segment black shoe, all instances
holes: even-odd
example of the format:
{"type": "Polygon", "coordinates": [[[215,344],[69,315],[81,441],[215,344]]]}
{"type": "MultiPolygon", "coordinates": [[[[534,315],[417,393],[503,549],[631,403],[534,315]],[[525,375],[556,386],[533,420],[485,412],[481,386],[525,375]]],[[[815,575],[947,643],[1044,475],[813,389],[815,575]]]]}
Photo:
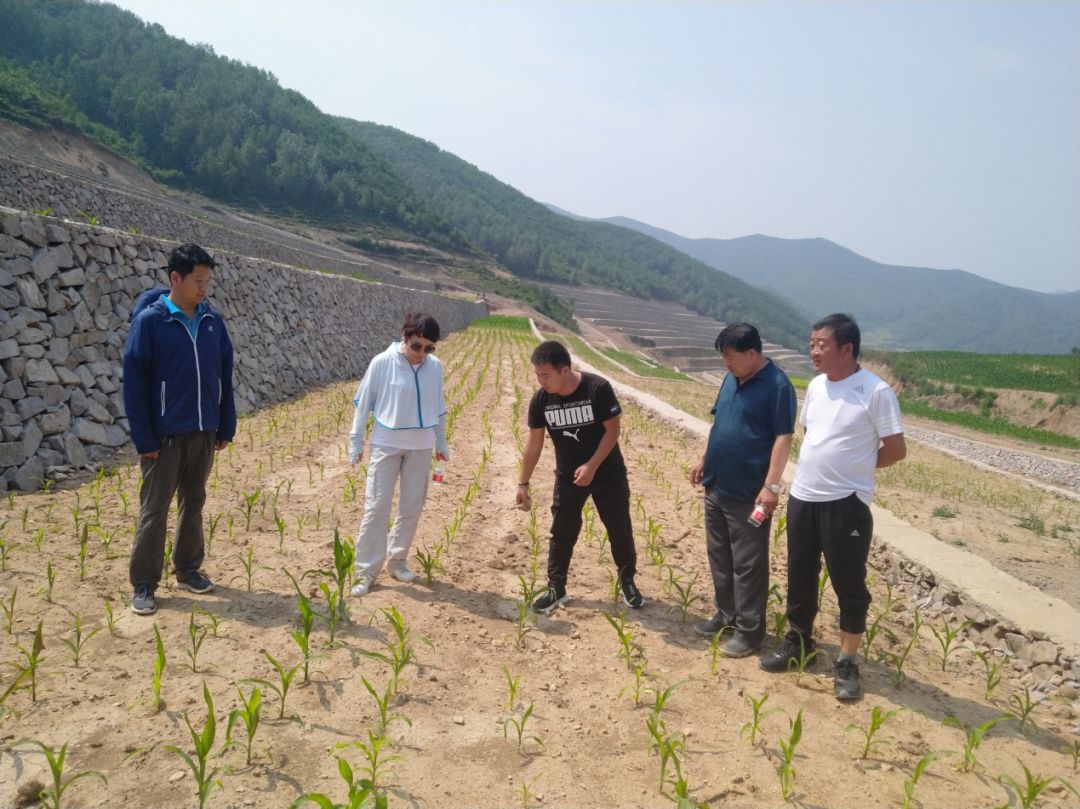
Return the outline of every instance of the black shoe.
{"type": "Polygon", "coordinates": [[[834,666],[834,692],[837,700],[855,700],[860,698],[862,694],[858,663],[853,659],[838,659],[834,666]]]}
{"type": "Polygon", "coordinates": [[[549,614],[559,606],[570,600],[564,588],[557,588],[550,585],[532,604],[532,610],[537,613],[544,614],[549,614]]]}
{"type": "Polygon", "coordinates": [[[131,604],[131,608],[134,613],[140,615],[149,615],[155,613],[157,609],[155,594],[155,588],[150,585],[139,585],[134,588],[134,592],[131,604]]]}
{"type": "Polygon", "coordinates": [[[211,580],[203,574],[198,571],[193,571],[178,577],[178,585],[181,589],[185,589],[196,594],[201,594],[209,592],[213,590],[214,586],[211,580]]]}
{"type": "Polygon", "coordinates": [[[728,620],[718,612],[712,618],[699,620],[693,625],[692,629],[695,633],[704,637],[712,638],[719,632],[723,632],[727,634],[734,631],[733,621],[728,620]]]}
{"type": "Polygon", "coordinates": [[[622,580],[621,585],[622,599],[626,605],[634,609],[639,609],[644,606],[645,602],[642,594],[632,578],[622,580]]]}
{"type": "Polygon", "coordinates": [[[805,668],[809,669],[815,664],[817,654],[812,641],[806,641],[803,646],[798,639],[786,638],[783,643],[777,650],[762,656],[759,660],[760,668],[771,673],[781,673],[799,667],[800,660],[805,660],[805,668]]]}

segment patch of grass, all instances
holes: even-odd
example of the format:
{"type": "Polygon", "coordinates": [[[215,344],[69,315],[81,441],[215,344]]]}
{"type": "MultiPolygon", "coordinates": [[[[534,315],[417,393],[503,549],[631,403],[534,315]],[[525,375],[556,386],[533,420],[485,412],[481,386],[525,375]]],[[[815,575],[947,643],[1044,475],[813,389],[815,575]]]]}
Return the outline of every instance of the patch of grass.
{"type": "Polygon", "coordinates": [[[531,333],[529,318],[521,316],[491,315],[472,322],[469,327],[479,329],[531,333]]]}
{"type": "Polygon", "coordinates": [[[1016,425],[1005,420],[967,412],[948,411],[902,397],[901,402],[903,412],[907,415],[953,424],[986,433],[1014,438],[1043,445],[1073,449],[1080,449],[1080,441],[1076,437],[1045,430],[1016,425]]]}
{"type": "Polygon", "coordinates": [[[958,512],[946,505],[942,505],[935,508],[932,513],[932,516],[945,519],[951,519],[956,517],[958,512]]]}
{"type": "Polygon", "coordinates": [[[601,349],[604,355],[620,363],[641,376],[689,382],[693,381],[690,377],[673,369],[662,365],[651,363],[634,354],[614,349],[601,349]]]}
{"type": "Polygon", "coordinates": [[[887,365],[896,377],[907,384],[929,379],[959,385],[1045,392],[1075,397],[1080,379],[1080,355],[984,354],[940,351],[934,352],[893,352],[868,350],[863,353],[869,360],[887,365]]]}

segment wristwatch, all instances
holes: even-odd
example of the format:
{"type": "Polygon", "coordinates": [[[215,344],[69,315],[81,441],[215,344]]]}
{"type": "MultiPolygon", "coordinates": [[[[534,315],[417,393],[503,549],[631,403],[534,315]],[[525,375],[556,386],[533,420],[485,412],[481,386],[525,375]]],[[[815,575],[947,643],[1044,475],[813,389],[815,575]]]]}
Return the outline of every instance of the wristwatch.
{"type": "Polygon", "coordinates": [[[777,483],[778,484],[773,484],[765,483],[763,487],[775,494],[779,494],[781,490],[781,485],[777,483]]]}

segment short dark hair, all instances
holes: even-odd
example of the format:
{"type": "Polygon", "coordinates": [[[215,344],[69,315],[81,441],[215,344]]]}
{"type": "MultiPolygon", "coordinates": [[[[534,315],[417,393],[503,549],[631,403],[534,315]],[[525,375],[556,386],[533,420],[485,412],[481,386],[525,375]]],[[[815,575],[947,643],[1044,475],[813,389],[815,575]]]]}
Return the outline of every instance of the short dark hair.
{"type": "Polygon", "coordinates": [[[858,325],[850,315],[837,313],[825,317],[813,324],[812,331],[816,331],[829,328],[839,348],[846,344],[853,344],[853,358],[858,359],[861,343],[861,333],[858,325]]]}
{"type": "Polygon", "coordinates": [[[556,341],[545,341],[535,348],[531,356],[531,363],[535,366],[548,364],[557,370],[571,365],[571,356],[564,345],[556,341]]]}
{"type": "Polygon", "coordinates": [[[739,322],[727,325],[719,334],[715,341],[715,347],[717,351],[724,351],[727,347],[742,353],[752,350],[762,353],[762,342],[758,330],[752,324],[739,322]]]}
{"type": "Polygon", "coordinates": [[[168,265],[168,273],[177,272],[183,280],[198,266],[207,266],[212,269],[215,265],[214,258],[205,250],[198,245],[193,243],[181,244],[173,249],[170,255],[168,265]]]}
{"type": "Polygon", "coordinates": [[[417,312],[410,312],[406,314],[402,328],[402,332],[405,338],[419,336],[436,343],[440,338],[440,326],[432,316],[417,312]]]}

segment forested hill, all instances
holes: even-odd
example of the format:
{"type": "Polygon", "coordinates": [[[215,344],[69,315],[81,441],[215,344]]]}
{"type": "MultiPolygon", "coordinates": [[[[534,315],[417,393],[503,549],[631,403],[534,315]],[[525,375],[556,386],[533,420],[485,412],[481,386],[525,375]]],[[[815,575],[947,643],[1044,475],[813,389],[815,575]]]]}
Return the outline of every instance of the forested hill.
{"type": "Polygon", "coordinates": [[[771,341],[802,349],[808,333],[808,320],[783,298],[753,287],[655,240],[626,229],[599,222],[577,221],[563,217],[472,165],[429,142],[387,126],[341,118],[340,125],[347,132],[389,164],[438,214],[452,222],[468,239],[488,251],[515,274],[531,280],[604,286],[642,297],[677,301],[696,311],[727,321],[746,320],[756,323],[771,341]]]}
{"type": "Polygon", "coordinates": [[[464,246],[453,227],[437,216],[381,161],[299,93],[282,88],[270,72],[216,55],[209,46],[193,46],[115,6],[71,0],[4,0],[0,5],[0,116],[32,126],[61,126],[75,129],[150,171],[157,179],[225,201],[284,214],[293,214],[345,228],[370,223],[397,228],[444,246],[464,246]]]}
{"type": "MultiPolygon", "coordinates": [[[[729,321],[743,319],[757,323],[771,340],[793,347],[805,343],[807,320],[791,305],[650,238],[613,225],[569,221],[438,147],[391,128],[328,117],[297,92],[282,88],[269,72],[215,54],[209,46],[189,44],[115,6],[78,0],[1,0],[0,5],[0,116],[32,126],[72,128],[150,171],[157,179],[235,205],[300,218],[342,231],[353,244],[401,236],[462,252],[487,251],[521,279],[604,286],[637,295],[679,301],[699,312],[729,321]]],[[[499,283],[498,289],[542,306],[546,292],[488,274],[486,283],[499,283]]],[[[543,310],[566,321],[552,305],[543,310]]]]}
{"type": "Polygon", "coordinates": [[[709,265],[784,296],[811,320],[833,311],[848,311],[859,319],[867,345],[914,350],[950,350],[986,353],[1067,353],[1080,343],[1080,292],[1049,294],[1004,285],[967,272],[881,264],[825,239],[782,239],[760,235],[728,239],[688,238],[625,217],[601,220],[647,234],[705,262],[709,265]]]}

